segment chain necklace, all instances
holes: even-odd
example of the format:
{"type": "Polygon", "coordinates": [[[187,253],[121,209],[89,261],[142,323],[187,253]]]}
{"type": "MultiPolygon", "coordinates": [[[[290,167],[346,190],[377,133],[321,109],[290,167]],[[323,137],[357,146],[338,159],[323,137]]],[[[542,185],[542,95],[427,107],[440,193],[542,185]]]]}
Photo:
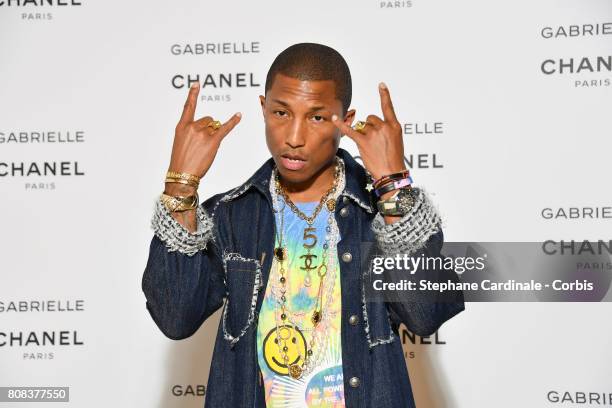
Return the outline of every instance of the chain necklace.
{"type": "Polygon", "coordinates": [[[277,192],[282,195],[285,201],[290,207],[294,213],[304,220],[310,225],[312,224],[322,208],[323,204],[326,203],[329,211],[332,212],[335,210],[335,199],[328,200],[327,198],[335,192],[337,188],[340,169],[340,164],[336,156],[335,165],[334,180],[332,186],[323,196],[311,216],[307,216],[300,210],[296,206],[292,201],[280,183],[278,171],[275,167],[275,180],[277,192]]]}
{"type": "Polygon", "coordinates": [[[337,233],[334,222],[335,198],[328,198],[336,192],[343,167],[336,157],[336,164],[333,185],[323,196],[311,216],[306,216],[290,199],[280,184],[277,168],[274,169],[275,188],[273,200],[277,205],[278,195],[282,196],[285,202],[298,217],[306,222],[308,226],[304,230],[304,240],[311,239],[310,243],[305,242],[303,246],[307,249],[307,253],[299,258],[304,258],[305,266],[299,268],[306,271],[307,275],[304,281],[304,286],[311,286],[310,270],[316,269],[319,280],[319,284],[314,309],[309,317],[313,325],[310,340],[304,354],[298,349],[302,364],[289,362],[287,341],[295,337],[293,331],[297,331],[302,335],[299,326],[296,322],[296,317],[301,317],[303,324],[306,312],[299,313],[290,311],[287,304],[287,277],[284,263],[287,259],[287,249],[284,245],[283,239],[284,225],[284,205],[280,215],[280,231],[274,253],[279,265],[278,269],[280,288],[273,284],[273,293],[276,300],[275,305],[276,343],[284,364],[288,369],[288,374],[297,379],[310,372],[318,363],[329,336],[322,336],[321,330],[317,330],[323,320],[328,320],[327,306],[333,301],[333,287],[335,283],[335,256],[329,256],[329,250],[335,250],[337,233]],[[317,238],[314,233],[316,229],[311,227],[325,202],[329,213],[321,263],[318,267],[311,265],[316,255],[309,253],[316,244],[317,238]],[[324,282],[331,280],[325,291],[326,298],[325,311],[323,305],[324,282]],[[318,343],[317,354],[313,356],[314,343],[318,343]],[[328,270],[332,272],[332,276],[326,278],[328,270]],[[280,314],[278,309],[280,304],[280,314]]]}
{"type": "MultiPolygon", "coordinates": [[[[284,263],[286,259],[278,262],[278,266],[272,282],[280,282],[280,287],[272,283],[272,292],[275,299],[275,306],[276,342],[280,355],[291,376],[296,379],[308,374],[318,363],[328,343],[328,337],[324,332],[325,322],[329,321],[330,317],[327,311],[333,299],[333,287],[335,283],[336,268],[334,256],[325,256],[325,263],[321,263],[319,277],[320,281],[315,310],[310,313],[310,321],[313,327],[309,329],[304,328],[309,312],[292,312],[288,306],[286,297],[287,291],[286,287],[290,280],[286,273],[284,263]],[[288,342],[298,334],[303,336],[302,332],[310,332],[311,338],[303,353],[300,347],[295,347],[303,364],[290,364],[288,354],[288,342]],[[325,307],[320,303],[325,292],[325,307]],[[328,275],[327,270],[332,272],[328,275]]],[[[331,241],[335,232],[329,225],[325,244],[327,248],[326,252],[335,249],[335,241],[331,241]]],[[[281,224],[284,224],[283,217],[281,212],[281,224]]]]}
{"type": "MultiPolygon", "coordinates": [[[[282,195],[284,201],[299,218],[306,221],[308,225],[304,230],[304,240],[311,239],[310,243],[304,243],[307,253],[301,256],[304,260],[304,265],[299,268],[306,271],[306,276],[304,282],[305,287],[310,287],[311,283],[311,271],[317,268],[312,266],[313,258],[317,257],[311,254],[311,250],[316,244],[317,239],[315,234],[316,229],[311,226],[324,205],[326,204],[329,212],[333,214],[336,204],[335,199],[327,199],[336,192],[341,168],[339,159],[335,156],[335,163],[334,180],[331,188],[323,195],[311,216],[306,216],[292,201],[285,190],[280,183],[278,169],[274,168],[274,174],[276,193],[282,195]]],[[[286,250],[281,243],[275,250],[275,256],[281,261],[280,257],[284,257],[286,250]]]]}

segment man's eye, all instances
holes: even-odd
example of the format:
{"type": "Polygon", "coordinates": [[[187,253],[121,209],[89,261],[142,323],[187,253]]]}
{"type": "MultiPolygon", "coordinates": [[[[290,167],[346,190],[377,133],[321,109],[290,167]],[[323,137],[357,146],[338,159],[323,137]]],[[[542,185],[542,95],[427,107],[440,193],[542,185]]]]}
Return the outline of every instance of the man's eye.
{"type": "Polygon", "coordinates": [[[319,115],[314,115],[313,118],[314,118],[316,122],[320,122],[324,120],[323,116],[319,115]]]}
{"type": "Polygon", "coordinates": [[[274,111],[274,114],[277,114],[277,116],[284,116],[285,112],[283,111],[274,111]],[[284,115],[279,115],[279,114],[283,114],[284,115]]]}

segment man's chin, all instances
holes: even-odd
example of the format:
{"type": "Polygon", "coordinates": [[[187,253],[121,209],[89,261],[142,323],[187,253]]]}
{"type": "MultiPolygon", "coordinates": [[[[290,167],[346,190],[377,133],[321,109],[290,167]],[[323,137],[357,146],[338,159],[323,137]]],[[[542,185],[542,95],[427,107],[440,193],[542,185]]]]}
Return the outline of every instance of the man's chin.
{"type": "Polygon", "coordinates": [[[279,167],[278,169],[281,179],[285,182],[293,184],[300,184],[304,182],[309,180],[308,174],[306,173],[305,169],[295,170],[290,170],[279,167]]]}

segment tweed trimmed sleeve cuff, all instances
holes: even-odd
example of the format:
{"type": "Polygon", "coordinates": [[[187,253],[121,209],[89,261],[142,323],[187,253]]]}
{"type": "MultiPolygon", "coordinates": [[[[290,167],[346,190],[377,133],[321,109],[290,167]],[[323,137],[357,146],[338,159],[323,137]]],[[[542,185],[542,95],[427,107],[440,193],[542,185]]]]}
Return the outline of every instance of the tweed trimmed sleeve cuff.
{"type": "Polygon", "coordinates": [[[169,252],[176,251],[191,256],[195,254],[199,251],[205,249],[208,241],[213,239],[213,221],[201,205],[196,209],[197,227],[196,232],[192,233],[171,216],[170,212],[166,208],[159,197],[155,203],[154,213],[151,222],[151,227],[156,235],[166,246],[169,252]]]}
{"type": "Polygon", "coordinates": [[[406,254],[411,254],[424,246],[430,236],[437,232],[441,225],[441,219],[436,209],[425,191],[420,188],[414,187],[415,192],[417,193],[414,205],[409,212],[395,222],[390,224],[386,224],[382,215],[378,212],[372,222],[371,227],[374,233],[380,249],[385,255],[406,254]]]}

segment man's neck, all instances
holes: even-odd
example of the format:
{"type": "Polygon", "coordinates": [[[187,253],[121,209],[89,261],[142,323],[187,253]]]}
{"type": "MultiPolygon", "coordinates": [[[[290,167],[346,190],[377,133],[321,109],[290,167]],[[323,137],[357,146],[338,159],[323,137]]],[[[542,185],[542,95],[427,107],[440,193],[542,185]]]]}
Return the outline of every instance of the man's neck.
{"type": "Polygon", "coordinates": [[[335,165],[335,159],[332,159],[329,163],[324,166],[312,177],[310,179],[300,183],[288,183],[280,176],[280,181],[292,202],[308,202],[319,201],[323,196],[332,186],[334,181],[335,165]]]}

